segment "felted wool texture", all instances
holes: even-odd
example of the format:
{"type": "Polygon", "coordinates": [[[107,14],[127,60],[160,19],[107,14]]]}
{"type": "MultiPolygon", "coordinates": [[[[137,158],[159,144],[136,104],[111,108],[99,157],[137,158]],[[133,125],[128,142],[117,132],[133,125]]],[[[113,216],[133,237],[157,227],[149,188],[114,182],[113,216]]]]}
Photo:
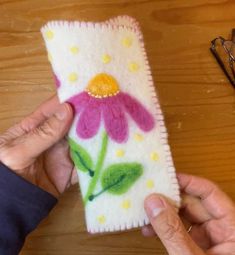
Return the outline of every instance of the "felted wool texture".
{"type": "Polygon", "coordinates": [[[144,211],[144,200],[150,193],[160,193],[168,197],[176,207],[180,204],[179,188],[168,142],[166,129],[163,116],[155,90],[143,42],[143,37],[138,22],[129,16],[118,16],[107,21],[98,23],[86,22],[51,21],[41,29],[46,45],[50,62],[52,66],[58,90],[58,95],[61,102],[70,102],[74,107],[76,114],[69,133],[69,140],[71,151],[71,156],[77,169],[82,197],[84,202],[87,228],[90,233],[124,230],[142,226],[150,222],[144,211]]]}

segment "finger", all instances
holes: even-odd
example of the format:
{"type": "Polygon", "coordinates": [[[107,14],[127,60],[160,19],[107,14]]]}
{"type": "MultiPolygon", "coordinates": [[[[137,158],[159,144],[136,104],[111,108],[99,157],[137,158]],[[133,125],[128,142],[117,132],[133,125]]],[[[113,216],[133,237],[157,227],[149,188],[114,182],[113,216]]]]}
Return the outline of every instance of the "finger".
{"type": "Polygon", "coordinates": [[[46,101],[41,104],[35,111],[27,116],[22,120],[18,123],[8,129],[3,135],[5,138],[5,140],[9,140],[14,139],[27,133],[34,129],[40,124],[43,122],[55,112],[59,105],[59,100],[57,96],[53,96],[46,101]]]}
{"type": "Polygon", "coordinates": [[[152,226],[150,225],[145,225],[147,226],[143,226],[141,230],[141,231],[143,235],[143,236],[147,237],[151,237],[156,236],[156,234],[152,226]]]}
{"type": "Polygon", "coordinates": [[[53,96],[44,102],[32,113],[25,118],[21,123],[21,127],[28,132],[33,129],[53,115],[56,111],[60,104],[59,100],[57,95],[55,95],[53,96]]]}
{"type": "Polygon", "coordinates": [[[224,217],[230,212],[234,213],[234,204],[232,200],[221,190],[220,190],[216,184],[206,179],[190,175],[182,174],[177,174],[178,179],[181,190],[190,195],[195,196],[201,198],[202,205],[205,207],[209,214],[216,218],[219,218],[224,217]]]}
{"type": "MultiPolygon", "coordinates": [[[[142,234],[147,237],[157,236],[156,235],[156,234],[151,224],[149,224],[144,226],[143,226],[141,230],[142,234]]],[[[181,210],[180,212],[180,216],[182,215],[183,217],[181,218],[182,222],[183,223],[185,228],[188,229],[192,226],[192,221],[190,221],[187,219],[188,218],[184,216],[184,212],[183,214],[181,210]]]]}
{"type": "MultiPolygon", "coordinates": [[[[156,234],[151,224],[147,225],[146,225],[141,228],[141,233],[142,231],[143,236],[147,237],[151,237],[156,236],[156,234]]],[[[181,218],[183,224],[186,229],[188,229],[192,227],[189,222],[184,219],[186,218],[181,218]]]]}
{"type": "Polygon", "coordinates": [[[56,184],[57,191],[61,194],[62,193],[71,185],[71,180],[74,167],[73,164],[70,159],[69,152],[69,147],[67,141],[63,139],[57,143],[48,150],[47,151],[45,155],[45,167],[47,174],[48,178],[52,181],[51,182],[56,184]]]}
{"type": "Polygon", "coordinates": [[[76,168],[74,167],[72,172],[71,179],[71,185],[73,185],[77,183],[78,183],[78,176],[76,168]]]}
{"type": "Polygon", "coordinates": [[[47,119],[54,114],[60,104],[57,94],[44,102],[32,113],[24,118],[20,123],[15,126],[16,129],[18,129],[22,130],[22,134],[19,135],[21,135],[24,133],[26,133],[36,128],[36,127],[47,119]]]}
{"type": "Polygon", "coordinates": [[[230,255],[234,254],[235,248],[235,243],[231,241],[232,242],[228,242],[217,245],[207,250],[207,254],[210,255],[230,255]]]}
{"type": "Polygon", "coordinates": [[[145,201],[145,209],[154,230],[164,245],[170,255],[176,255],[181,254],[194,255],[192,254],[202,255],[203,253],[201,249],[195,244],[188,234],[183,225],[174,207],[168,203],[166,199],[162,196],[157,194],[153,194],[148,197],[145,201]]]}
{"type": "Polygon", "coordinates": [[[211,216],[202,204],[200,199],[196,197],[186,194],[182,194],[181,210],[180,211],[182,216],[187,219],[190,223],[194,223],[199,224],[203,223],[213,218],[211,216]]]}
{"type": "MultiPolygon", "coordinates": [[[[210,246],[210,242],[205,229],[202,225],[194,225],[190,227],[190,225],[188,222],[184,222],[184,219],[185,218],[191,223],[193,222],[200,221],[205,222],[203,221],[207,218],[202,217],[199,215],[191,217],[185,217],[185,216],[185,214],[183,214],[184,218],[181,218],[183,219],[181,219],[185,227],[186,224],[186,229],[191,229],[189,232],[187,231],[191,237],[200,247],[204,249],[208,249],[210,246]],[[196,218],[196,220],[192,220],[192,218],[196,218]]],[[[156,236],[156,234],[152,226],[151,225],[147,225],[143,227],[142,227],[141,231],[144,237],[151,237],[156,236]]],[[[196,208],[193,206],[189,209],[195,210],[200,214],[200,211],[196,208]]]]}
{"type": "Polygon", "coordinates": [[[196,244],[197,244],[204,250],[209,249],[207,248],[211,247],[211,243],[210,239],[207,234],[206,227],[205,229],[204,225],[193,225],[189,233],[189,234],[196,244]]]}
{"type": "Polygon", "coordinates": [[[24,168],[28,166],[33,163],[35,159],[43,152],[49,148],[63,138],[67,132],[72,122],[73,114],[71,106],[65,103],[59,106],[56,113],[47,120],[42,124],[35,129],[23,136],[17,138],[3,150],[0,151],[0,160],[8,166],[14,170],[24,168]]]}

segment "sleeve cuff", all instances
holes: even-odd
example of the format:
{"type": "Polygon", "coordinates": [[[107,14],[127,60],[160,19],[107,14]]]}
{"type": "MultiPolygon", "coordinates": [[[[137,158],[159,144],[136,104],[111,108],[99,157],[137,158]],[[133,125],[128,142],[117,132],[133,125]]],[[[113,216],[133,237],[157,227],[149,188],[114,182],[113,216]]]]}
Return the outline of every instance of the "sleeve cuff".
{"type": "Polygon", "coordinates": [[[34,185],[15,173],[10,169],[6,166],[1,163],[0,164],[0,185],[1,187],[0,192],[4,191],[5,194],[10,197],[14,199],[18,202],[24,203],[33,207],[38,210],[43,211],[45,212],[43,213],[48,213],[56,204],[58,200],[55,197],[49,193],[34,185]]]}

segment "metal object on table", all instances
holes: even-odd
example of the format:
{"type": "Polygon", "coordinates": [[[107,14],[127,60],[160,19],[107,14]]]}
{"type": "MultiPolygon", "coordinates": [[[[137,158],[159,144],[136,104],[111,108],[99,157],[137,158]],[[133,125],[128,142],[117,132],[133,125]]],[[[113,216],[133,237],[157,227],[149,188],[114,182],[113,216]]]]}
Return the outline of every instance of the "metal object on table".
{"type": "Polygon", "coordinates": [[[235,29],[232,29],[232,38],[231,40],[227,40],[220,36],[211,41],[211,45],[210,49],[215,58],[223,71],[233,87],[235,88],[235,29]]]}

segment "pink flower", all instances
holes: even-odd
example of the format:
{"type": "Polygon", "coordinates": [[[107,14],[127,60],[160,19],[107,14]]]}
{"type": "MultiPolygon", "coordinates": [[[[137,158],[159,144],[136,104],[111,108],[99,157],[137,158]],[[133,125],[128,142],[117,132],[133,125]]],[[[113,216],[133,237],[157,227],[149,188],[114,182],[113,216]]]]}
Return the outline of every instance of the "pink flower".
{"type": "Polygon", "coordinates": [[[127,112],[141,129],[146,132],[154,128],[154,118],[140,102],[128,94],[120,91],[116,81],[112,76],[105,74],[100,74],[91,80],[86,91],[82,92],[72,97],[68,100],[74,107],[76,114],[79,114],[76,130],[78,136],[84,139],[90,138],[96,135],[99,129],[101,123],[101,119],[103,118],[106,131],[109,137],[119,143],[125,142],[128,137],[128,124],[126,116],[127,112]]]}

